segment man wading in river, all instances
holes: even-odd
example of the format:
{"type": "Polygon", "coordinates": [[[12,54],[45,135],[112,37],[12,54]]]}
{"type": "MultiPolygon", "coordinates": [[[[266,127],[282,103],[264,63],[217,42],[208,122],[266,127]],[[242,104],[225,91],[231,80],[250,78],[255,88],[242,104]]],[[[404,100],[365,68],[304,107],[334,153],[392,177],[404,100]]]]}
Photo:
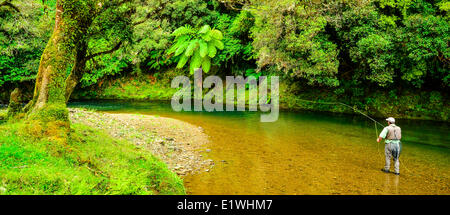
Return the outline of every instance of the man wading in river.
{"type": "Polygon", "coordinates": [[[384,137],[385,141],[385,162],[386,160],[385,167],[381,170],[384,172],[388,173],[390,168],[390,164],[391,158],[392,157],[394,161],[394,172],[396,175],[400,175],[399,168],[400,165],[399,158],[401,150],[401,141],[400,143],[401,135],[401,128],[395,125],[395,119],[391,117],[390,117],[385,120],[388,122],[388,126],[384,128],[377,139],[377,142],[380,142],[384,137]]]}

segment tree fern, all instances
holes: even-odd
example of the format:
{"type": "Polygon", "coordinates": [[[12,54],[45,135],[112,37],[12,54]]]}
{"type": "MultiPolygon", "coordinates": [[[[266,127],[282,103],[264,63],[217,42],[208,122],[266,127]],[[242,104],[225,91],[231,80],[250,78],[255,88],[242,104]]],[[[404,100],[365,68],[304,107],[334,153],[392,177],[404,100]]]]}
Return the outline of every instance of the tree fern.
{"type": "Polygon", "coordinates": [[[203,59],[208,53],[208,46],[206,42],[202,40],[200,40],[199,43],[199,49],[200,55],[203,59]]]}
{"type": "Polygon", "coordinates": [[[168,55],[174,54],[174,56],[180,56],[178,61],[177,68],[182,69],[189,61],[189,70],[192,75],[197,68],[202,68],[205,73],[209,72],[211,67],[211,59],[215,57],[217,53],[217,49],[221,50],[225,47],[222,41],[223,37],[222,33],[219,30],[212,28],[208,25],[203,26],[197,30],[193,29],[190,25],[186,25],[175,30],[172,34],[172,36],[175,36],[172,47],[167,50],[168,55]]]}

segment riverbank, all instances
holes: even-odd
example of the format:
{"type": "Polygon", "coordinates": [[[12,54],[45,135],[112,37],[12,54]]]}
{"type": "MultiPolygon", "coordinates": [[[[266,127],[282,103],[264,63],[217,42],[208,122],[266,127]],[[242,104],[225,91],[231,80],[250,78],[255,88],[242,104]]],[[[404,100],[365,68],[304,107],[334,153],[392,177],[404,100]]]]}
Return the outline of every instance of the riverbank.
{"type": "MultiPolygon", "coordinates": [[[[147,116],[131,114],[110,114],[78,109],[70,109],[71,129],[67,143],[61,144],[56,144],[45,138],[45,134],[40,135],[39,129],[32,125],[24,122],[0,121],[0,190],[0,194],[147,194],[185,194],[183,182],[179,177],[192,172],[208,169],[212,165],[212,160],[204,160],[201,155],[203,144],[208,140],[200,128],[178,120],[154,116],[147,116]]],[[[0,114],[4,114],[6,110],[1,110],[0,114]]]]}
{"type": "Polygon", "coordinates": [[[115,139],[127,141],[139,147],[144,148],[167,164],[169,169],[181,176],[200,171],[208,170],[213,162],[209,160],[204,159],[202,154],[209,149],[204,148],[209,138],[203,133],[202,128],[182,121],[170,118],[137,114],[116,114],[97,112],[83,109],[69,108],[71,122],[84,124],[93,128],[102,130],[115,139]]]}

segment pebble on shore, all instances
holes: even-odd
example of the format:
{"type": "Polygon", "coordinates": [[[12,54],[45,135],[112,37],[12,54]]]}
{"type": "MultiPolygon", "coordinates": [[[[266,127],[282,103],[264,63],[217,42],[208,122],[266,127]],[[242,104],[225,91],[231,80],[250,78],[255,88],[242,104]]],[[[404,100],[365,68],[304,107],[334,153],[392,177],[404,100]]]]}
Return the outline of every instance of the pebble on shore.
{"type": "Polygon", "coordinates": [[[214,163],[212,160],[203,158],[202,151],[212,151],[204,148],[209,139],[202,128],[176,119],[146,115],[105,113],[75,108],[69,108],[70,118],[73,123],[81,123],[97,129],[102,129],[115,138],[125,139],[140,147],[147,149],[154,155],[166,163],[171,170],[182,176],[196,172],[208,170],[214,163]]]}

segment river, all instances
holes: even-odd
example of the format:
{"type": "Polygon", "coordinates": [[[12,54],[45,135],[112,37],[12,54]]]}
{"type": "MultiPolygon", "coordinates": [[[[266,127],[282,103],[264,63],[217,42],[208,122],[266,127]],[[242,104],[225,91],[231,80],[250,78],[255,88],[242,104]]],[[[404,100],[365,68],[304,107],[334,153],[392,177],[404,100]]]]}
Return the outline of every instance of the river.
{"type": "MultiPolygon", "coordinates": [[[[384,143],[377,144],[374,122],[360,115],[353,116],[338,114],[310,112],[280,112],[278,121],[271,123],[261,123],[259,112],[174,112],[171,108],[170,103],[164,102],[87,101],[71,102],[70,107],[82,107],[108,112],[135,113],[164,116],[185,121],[203,128],[210,141],[206,147],[212,150],[203,153],[206,158],[214,160],[215,164],[211,170],[186,176],[184,181],[188,194],[446,194],[450,194],[450,142],[449,123],[428,121],[398,119],[396,124],[402,128],[402,138],[403,150],[400,157],[401,165],[401,176],[380,172],[384,164],[384,143]]],[[[378,126],[377,131],[380,132],[382,128],[378,126]]],[[[384,119],[378,119],[382,124],[384,119]]]]}

